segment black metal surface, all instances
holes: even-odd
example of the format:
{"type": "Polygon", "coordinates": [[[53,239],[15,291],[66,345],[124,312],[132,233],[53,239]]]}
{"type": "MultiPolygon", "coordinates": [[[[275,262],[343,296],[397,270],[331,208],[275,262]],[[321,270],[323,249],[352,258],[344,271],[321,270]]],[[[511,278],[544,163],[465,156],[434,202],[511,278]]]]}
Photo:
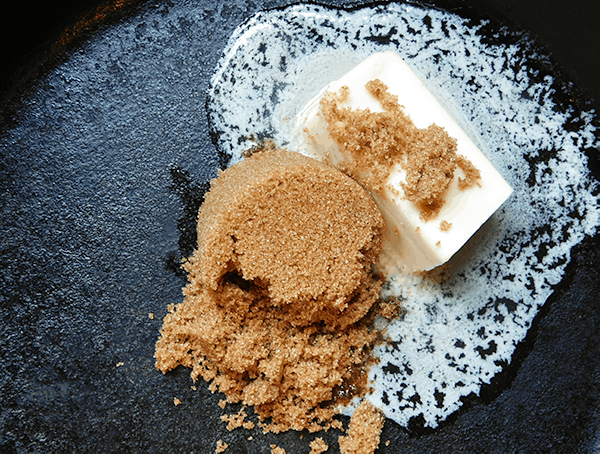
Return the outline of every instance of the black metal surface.
{"type": "MultiPolygon", "coordinates": [[[[292,432],[277,435],[239,429],[229,433],[220,419],[219,396],[211,394],[203,382],[192,391],[189,371],[180,369],[164,376],[153,368],[154,343],[168,304],[179,302],[184,281],[175,264],[192,248],[194,218],[208,179],[214,176],[220,161],[208,136],[204,103],[208,79],[232,30],[256,11],[285,2],[244,3],[246,10],[234,4],[217,16],[214,2],[201,2],[206,28],[201,36],[190,36],[187,43],[160,42],[166,67],[128,68],[104,53],[96,58],[111,77],[101,81],[102,71],[93,64],[83,73],[70,72],[70,91],[60,93],[47,75],[61,56],[39,57],[45,62],[43,70],[25,71],[43,84],[38,94],[23,84],[20,96],[2,105],[9,118],[1,133],[13,133],[10,145],[0,151],[0,219],[2,231],[0,273],[0,451],[134,451],[213,452],[219,438],[229,443],[229,452],[269,452],[273,443],[291,452],[308,452],[313,435],[292,432]],[[188,45],[187,55],[194,53],[205,77],[200,80],[188,81],[183,67],[169,52],[188,45]],[[146,87],[153,79],[143,74],[165,71],[161,96],[146,87]],[[168,100],[177,98],[186,110],[172,110],[168,100]],[[175,396],[184,403],[175,407],[175,396]]],[[[538,317],[510,366],[477,398],[468,399],[464,407],[436,430],[405,429],[387,421],[380,452],[583,452],[599,449],[598,432],[599,279],[600,251],[597,237],[587,239],[575,249],[567,275],[538,317]]],[[[505,15],[505,3],[489,0],[473,9],[458,1],[438,2],[439,6],[477,17],[488,12],[523,26],[526,19],[505,15]]],[[[94,57],[97,35],[85,33],[66,51],[94,57]]],[[[142,14],[146,7],[167,13],[168,2],[124,9],[122,15],[142,14]]],[[[586,81],[588,69],[564,69],[564,75],[586,81]]],[[[336,453],[338,431],[321,435],[336,453]]],[[[598,176],[597,153],[592,150],[590,165],[598,176]]],[[[579,10],[581,22],[586,23],[585,11],[579,10]]],[[[543,38],[551,48],[552,36],[543,38]]]]}

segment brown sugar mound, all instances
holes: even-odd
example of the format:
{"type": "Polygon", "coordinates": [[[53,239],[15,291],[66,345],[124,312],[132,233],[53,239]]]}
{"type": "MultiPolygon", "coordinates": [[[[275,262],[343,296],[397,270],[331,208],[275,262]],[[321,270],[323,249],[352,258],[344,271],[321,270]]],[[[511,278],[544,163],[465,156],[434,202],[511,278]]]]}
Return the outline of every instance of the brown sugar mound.
{"type": "Polygon", "coordinates": [[[386,85],[378,79],[366,83],[366,89],[382,106],[384,112],[373,112],[368,109],[353,109],[341,106],[349,98],[349,90],[347,86],[342,87],[339,93],[329,93],[321,99],[321,109],[327,121],[329,135],[335,140],[343,154],[352,157],[336,165],[340,170],[362,183],[370,190],[385,198],[386,183],[395,166],[399,165],[407,172],[405,181],[402,185],[405,198],[414,203],[419,209],[422,220],[428,221],[435,218],[444,204],[444,193],[454,178],[455,171],[459,166],[466,176],[465,180],[459,177],[459,190],[465,190],[479,182],[479,172],[470,161],[456,153],[456,140],[448,135],[444,129],[434,124],[425,129],[417,128],[398,102],[397,96],[390,94],[386,85]]]}
{"type": "Polygon", "coordinates": [[[253,282],[267,290],[267,295],[275,305],[302,303],[304,313],[315,313],[315,319],[322,319],[331,308],[336,308],[331,323],[351,323],[356,320],[338,320],[339,310],[346,308],[348,296],[357,288],[365,277],[365,264],[373,262],[380,250],[379,226],[383,224],[381,216],[369,194],[353,181],[331,167],[299,154],[277,150],[259,153],[225,172],[213,183],[198,218],[199,278],[203,285],[213,290],[218,290],[226,274],[236,271],[247,281],[253,282]]]}
{"type": "Polygon", "coordinates": [[[364,392],[366,385],[365,369],[371,348],[378,336],[366,316],[377,301],[382,283],[370,268],[380,253],[384,221],[373,199],[360,185],[332,167],[301,155],[280,150],[258,152],[224,172],[212,183],[198,218],[198,248],[184,265],[190,282],[184,290],[184,303],[169,307],[156,348],[156,367],[164,373],[180,365],[192,368],[192,377],[211,381],[211,390],[223,392],[229,402],[253,406],[261,421],[271,417],[271,422],[261,424],[263,429],[277,432],[290,429],[317,431],[340,422],[331,420],[338,410],[335,400],[364,392]]]}
{"type": "Polygon", "coordinates": [[[374,453],[379,444],[381,432],[384,424],[384,419],[383,413],[366,400],[363,400],[355,410],[351,418],[348,435],[339,437],[340,450],[342,454],[355,454],[374,453]]]}

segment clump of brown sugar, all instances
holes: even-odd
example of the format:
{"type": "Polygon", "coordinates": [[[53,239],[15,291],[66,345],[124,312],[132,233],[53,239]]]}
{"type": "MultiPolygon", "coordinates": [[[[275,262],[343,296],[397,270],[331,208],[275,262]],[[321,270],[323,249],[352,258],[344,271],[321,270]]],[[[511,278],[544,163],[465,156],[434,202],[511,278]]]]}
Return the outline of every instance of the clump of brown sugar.
{"type": "Polygon", "coordinates": [[[309,454],[320,454],[327,451],[329,447],[324,441],[322,438],[317,437],[315,440],[311,441],[309,445],[311,448],[311,450],[309,454]]]}
{"type": "Polygon", "coordinates": [[[462,156],[457,156],[457,164],[459,168],[464,172],[465,178],[459,177],[458,181],[458,185],[460,190],[465,190],[470,188],[476,185],[481,186],[480,180],[481,178],[480,172],[469,160],[462,156]]]}
{"type": "Polygon", "coordinates": [[[353,109],[341,106],[348,100],[349,90],[347,86],[342,87],[339,93],[329,93],[321,99],[321,109],[327,121],[329,134],[337,143],[341,151],[347,158],[337,164],[338,168],[366,186],[370,190],[384,197],[387,179],[398,164],[406,171],[406,178],[402,185],[405,198],[415,204],[420,211],[421,218],[426,221],[434,219],[444,205],[444,194],[453,180],[457,166],[463,171],[466,178],[459,178],[459,189],[464,190],[478,183],[480,177],[479,172],[470,161],[456,153],[456,140],[448,135],[444,129],[434,124],[425,129],[417,128],[398,102],[397,96],[390,94],[386,85],[378,79],[366,83],[366,90],[380,102],[384,112],[373,112],[368,109],[353,109]]]}
{"type": "Polygon", "coordinates": [[[226,451],[229,445],[221,440],[218,440],[217,443],[216,450],[215,448],[215,453],[221,453],[226,451]]]}
{"type": "Polygon", "coordinates": [[[341,436],[338,438],[341,454],[352,454],[373,453],[377,448],[379,444],[381,432],[384,424],[384,417],[380,410],[379,410],[366,400],[362,400],[352,415],[347,436],[341,436]]]}
{"type": "Polygon", "coordinates": [[[248,415],[242,408],[237,414],[229,415],[222,415],[221,420],[228,423],[227,428],[230,432],[231,431],[237,428],[242,427],[246,429],[253,429],[255,426],[254,422],[250,421],[246,421],[245,419],[248,415]]]}
{"type": "MultiPolygon", "coordinates": [[[[313,431],[340,426],[340,421],[331,418],[338,413],[338,404],[365,392],[368,363],[371,349],[379,334],[370,325],[383,281],[371,269],[381,250],[384,221],[373,199],[358,183],[332,167],[301,155],[281,150],[268,150],[256,153],[224,172],[212,182],[198,218],[198,248],[184,265],[190,282],[184,289],[184,302],[169,308],[155,349],[156,367],[164,373],[180,365],[192,368],[192,379],[200,377],[210,382],[210,390],[225,393],[228,402],[253,406],[264,430],[277,432],[292,429],[313,431]]],[[[226,417],[229,424],[240,424],[240,418],[226,417]]]]}
{"type": "Polygon", "coordinates": [[[453,224],[446,221],[447,220],[442,220],[440,223],[440,231],[445,232],[449,231],[451,229],[452,225],[453,224]]]}
{"type": "Polygon", "coordinates": [[[377,314],[389,320],[393,319],[399,314],[401,310],[401,306],[399,301],[397,297],[393,296],[380,301],[377,310],[377,314]]]}

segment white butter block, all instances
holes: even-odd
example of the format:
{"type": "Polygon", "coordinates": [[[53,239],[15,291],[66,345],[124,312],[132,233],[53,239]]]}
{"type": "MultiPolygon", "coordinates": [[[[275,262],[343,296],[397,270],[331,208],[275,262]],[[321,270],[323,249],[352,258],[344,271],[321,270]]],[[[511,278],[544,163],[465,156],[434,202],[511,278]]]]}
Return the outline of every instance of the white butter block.
{"type": "Polygon", "coordinates": [[[403,190],[401,184],[406,174],[401,168],[396,168],[387,182],[397,190],[386,189],[384,198],[372,193],[388,225],[388,233],[383,255],[388,267],[392,260],[396,266],[409,271],[429,270],[448,261],[512,193],[512,189],[504,179],[400,57],[392,51],[372,55],[340,79],[331,83],[309,102],[297,116],[298,126],[303,133],[307,152],[319,160],[329,156],[334,165],[344,157],[335,142],[329,137],[326,121],[320,109],[320,101],[326,92],[338,92],[343,85],[349,86],[350,96],[344,106],[382,112],[381,105],[366,90],[365,86],[370,80],[379,79],[388,86],[389,92],[397,96],[399,102],[417,127],[425,128],[434,123],[444,128],[449,135],[457,140],[457,153],[467,158],[481,171],[481,185],[462,191],[458,187],[458,177],[463,175],[458,168],[455,173],[455,177],[445,195],[445,204],[437,218],[424,223],[413,203],[403,198],[403,190]],[[441,220],[453,224],[448,231],[440,231],[441,220]]]}

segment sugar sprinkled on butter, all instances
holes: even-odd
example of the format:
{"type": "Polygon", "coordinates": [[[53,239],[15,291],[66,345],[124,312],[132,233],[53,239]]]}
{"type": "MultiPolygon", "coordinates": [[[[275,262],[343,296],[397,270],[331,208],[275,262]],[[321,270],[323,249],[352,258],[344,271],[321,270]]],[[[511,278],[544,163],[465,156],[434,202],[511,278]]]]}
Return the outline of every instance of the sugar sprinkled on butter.
{"type": "MultiPolygon", "coordinates": [[[[375,80],[383,82],[388,88],[389,93],[397,96],[405,114],[420,128],[426,128],[433,124],[443,128],[457,143],[457,153],[470,161],[481,173],[479,184],[465,190],[460,189],[459,172],[455,172],[454,178],[444,194],[442,208],[436,217],[453,224],[455,229],[441,231],[437,223],[425,220],[414,203],[399,195],[403,192],[402,185],[406,180],[406,165],[397,167],[389,176],[384,191],[377,193],[375,197],[390,229],[389,233],[387,261],[412,271],[430,269],[446,262],[500,206],[512,194],[512,189],[484,155],[446,112],[409,67],[396,53],[390,51],[373,54],[341,78],[331,83],[312,99],[298,115],[298,127],[304,134],[309,154],[324,160],[330,155],[333,162],[353,159],[341,152],[338,143],[331,138],[327,116],[323,110],[322,101],[328,94],[337,92],[346,86],[349,97],[342,106],[374,112],[382,112],[383,106],[367,91],[366,84],[375,80]]],[[[368,146],[357,153],[369,153],[368,146]]]]}

